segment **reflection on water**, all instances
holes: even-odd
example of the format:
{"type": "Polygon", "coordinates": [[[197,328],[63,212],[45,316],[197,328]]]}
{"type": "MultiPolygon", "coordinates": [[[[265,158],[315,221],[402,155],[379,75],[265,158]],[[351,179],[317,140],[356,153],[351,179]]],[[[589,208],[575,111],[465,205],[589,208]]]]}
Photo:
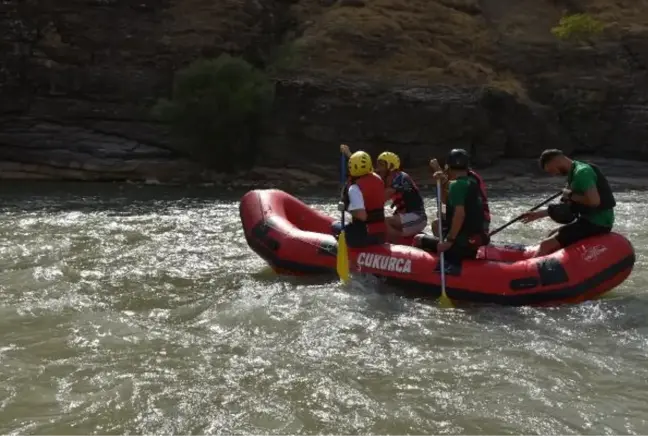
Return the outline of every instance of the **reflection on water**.
{"type": "MultiPolygon", "coordinates": [[[[0,303],[0,432],[6,433],[67,434],[148,433],[324,433],[605,434],[648,433],[648,368],[645,363],[648,348],[646,238],[642,223],[647,211],[642,192],[620,193],[616,229],[631,238],[638,254],[633,275],[606,300],[549,309],[488,307],[441,310],[436,305],[377,292],[371,281],[355,282],[348,287],[320,280],[285,279],[272,276],[245,243],[238,217],[238,191],[225,196],[217,190],[85,184],[27,184],[2,188],[0,303]]],[[[542,199],[544,194],[528,197],[491,194],[496,227],[542,199]]],[[[547,221],[527,226],[513,225],[498,238],[533,243],[552,227],[547,221]]],[[[334,214],[334,201],[311,194],[306,200],[334,214]]]]}

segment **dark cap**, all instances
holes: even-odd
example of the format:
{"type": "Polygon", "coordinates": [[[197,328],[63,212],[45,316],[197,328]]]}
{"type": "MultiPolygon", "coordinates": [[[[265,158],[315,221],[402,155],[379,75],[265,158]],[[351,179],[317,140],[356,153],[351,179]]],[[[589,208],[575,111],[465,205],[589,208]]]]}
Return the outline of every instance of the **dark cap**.
{"type": "Polygon", "coordinates": [[[458,170],[465,170],[469,168],[470,157],[467,151],[463,149],[452,149],[449,153],[446,159],[446,163],[448,168],[458,170]]]}

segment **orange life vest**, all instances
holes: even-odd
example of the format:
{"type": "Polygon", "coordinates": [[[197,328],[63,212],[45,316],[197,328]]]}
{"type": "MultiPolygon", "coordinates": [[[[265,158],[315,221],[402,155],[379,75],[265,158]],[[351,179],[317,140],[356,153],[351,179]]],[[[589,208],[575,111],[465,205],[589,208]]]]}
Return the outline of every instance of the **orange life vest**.
{"type": "Polygon", "coordinates": [[[380,176],[373,172],[360,177],[347,184],[344,194],[344,200],[346,208],[349,204],[348,193],[348,188],[354,183],[359,187],[363,197],[367,219],[365,222],[367,226],[367,233],[370,235],[381,235],[386,233],[386,229],[384,211],[384,182],[380,176]]]}

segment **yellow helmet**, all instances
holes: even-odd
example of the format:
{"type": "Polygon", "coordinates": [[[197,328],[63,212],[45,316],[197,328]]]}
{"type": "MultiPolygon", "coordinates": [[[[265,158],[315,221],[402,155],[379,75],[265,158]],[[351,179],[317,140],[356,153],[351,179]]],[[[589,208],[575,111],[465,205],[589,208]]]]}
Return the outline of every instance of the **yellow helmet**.
{"type": "Polygon", "coordinates": [[[371,158],[367,152],[361,151],[357,151],[351,155],[348,162],[349,174],[353,177],[360,177],[368,174],[373,172],[373,167],[371,158]]]}
{"type": "Polygon", "coordinates": [[[383,161],[387,163],[387,168],[391,171],[398,170],[400,167],[400,160],[398,156],[394,153],[389,151],[385,151],[378,156],[377,161],[383,161]]]}

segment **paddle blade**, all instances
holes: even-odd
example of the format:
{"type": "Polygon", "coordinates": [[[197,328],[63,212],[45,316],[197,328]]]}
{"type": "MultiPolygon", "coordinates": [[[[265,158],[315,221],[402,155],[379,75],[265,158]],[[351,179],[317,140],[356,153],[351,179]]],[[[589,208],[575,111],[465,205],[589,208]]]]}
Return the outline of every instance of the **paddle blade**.
{"type": "Polygon", "coordinates": [[[337,260],[336,268],[338,275],[343,282],[348,282],[350,277],[349,262],[348,256],[348,252],[344,229],[340,234],[338,239],[337,260]]]}
{"type": "Polygon", "coordinates": [[[262,268],[262,269],[255,273],[253,273],[254,276],[258,278],[265,278],[274,277],[279,274],[273,269],[273,268],[268,265],[267,265],[262,268]]]}
{"type": "Polygon", "coordinates": [[[446,292],[442,288],[442,292],[441,295],[439,299],[439,303],[440,307],[445,308],[454,308],[454,304],[451,299],[447,296],[446,292]]]}
{"type": "MultiPolygon", "coordinates": [[[[452,301],[447,295],[446,290],[445,257],[444,253],[442,253],[439,260],[440,264],[441,276],[441,294],[439,300],[440,307],[445,308],[451,308],[455,306],[452,301]]],[[[442,230],[440,229],[438,234],[442,234],[442,230]]]]}

